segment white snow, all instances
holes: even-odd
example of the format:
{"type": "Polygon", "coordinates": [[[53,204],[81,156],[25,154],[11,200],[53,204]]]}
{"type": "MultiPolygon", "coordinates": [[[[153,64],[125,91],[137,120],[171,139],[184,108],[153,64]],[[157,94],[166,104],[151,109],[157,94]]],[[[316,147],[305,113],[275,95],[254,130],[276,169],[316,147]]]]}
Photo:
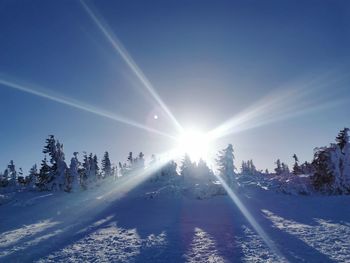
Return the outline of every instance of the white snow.
{"type": "Polygon", "coordinates": [[[105,183],[90,189],[73,193],[55,192],[19,192],[12,196],[10,200],[0,206],[0,262],[350,262],[350,196],[317,196],[287,195],[268,187],[264,190],[259,187],[246,184],[237,190],[236,194],[279,251],[283,258],[274,254],[254,230],[228,195],[216,194],[216,187],[221,188],[216,182],[214,194],[198,199],[196,195],[182,194],[188,191],[162,182],[144,181],[137,185],[131,177],[115,181],[111,177],[105,183]]]}

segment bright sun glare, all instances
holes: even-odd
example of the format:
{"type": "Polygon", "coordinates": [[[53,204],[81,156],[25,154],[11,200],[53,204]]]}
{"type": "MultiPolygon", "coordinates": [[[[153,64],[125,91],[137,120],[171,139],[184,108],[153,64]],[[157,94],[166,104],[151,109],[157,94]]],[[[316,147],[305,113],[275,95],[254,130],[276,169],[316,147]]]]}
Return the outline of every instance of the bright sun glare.
{"type": "Polygon", "coordinates": [[[204,133],[196,130],[185,130],[178,138],[177,143],[177,149],[180,154],[188,154],[192,161],[198,162],[200,158],[201,159],[206,160],[209,148],[210,141],[208,136],[204,133]]]}

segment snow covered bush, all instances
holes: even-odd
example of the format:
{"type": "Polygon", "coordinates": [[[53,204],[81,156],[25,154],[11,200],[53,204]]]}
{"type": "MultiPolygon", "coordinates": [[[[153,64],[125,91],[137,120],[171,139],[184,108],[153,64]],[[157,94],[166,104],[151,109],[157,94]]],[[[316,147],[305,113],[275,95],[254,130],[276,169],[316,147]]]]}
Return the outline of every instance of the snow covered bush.
{"type": "Polygon", "coordinates": [[[315,148],[314,159],[312,163],[315,171],[311,179],[314,186],[316,190],[323,193],[334,194],[350,194],[350,146],[348,133],[349,129],[345,127],[339,134],[336,139],[337,144],[333,143],[329,147],[315,148]]]}

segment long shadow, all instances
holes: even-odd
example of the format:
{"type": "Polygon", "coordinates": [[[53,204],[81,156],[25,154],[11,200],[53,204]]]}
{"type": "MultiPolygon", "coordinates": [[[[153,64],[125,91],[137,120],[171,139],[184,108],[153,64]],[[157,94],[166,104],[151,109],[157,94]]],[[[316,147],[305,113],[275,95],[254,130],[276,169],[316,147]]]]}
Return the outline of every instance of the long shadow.
{"type": "MultiPolygon", "coordinates": [[[[279,200],[276,200],[276,193],[275,198],[267,202],[265,202],[270,200],[266,197],[262,198],[257,195],[249,198],[243,197],[241,198],[244,203],[255,219],[263,228],[270,238],[275,244],[282,254],[288,261],[293,262],[333,262],[328,256],[322,253],[309,245],[294,235],[286,232],[273,226],[273,223],[263,214],[262,209],[266,209],[270,211],[270,209],[279,216],[283,217],[284,215],[283,211],[288,210],[290,214],[290,209],[286,209],[285,204],[283,209],[279,200]]],[[[309,218],[307,222],[314,222],[313,218],[309,218]]],[[[303,218],[300,214],[299,216],[303,218]]]]}
{"type": "Polygon", "coordinates": [[[350,196],[317,196],[289,195],[281,193],[273,193],[269,192],[265,193],[257,190],[255,192],[251,192],[249,201],[251,205],[266,209],[286,219],[288,219],[312,226],[318,224],[314,219],[321,219],[334,222],[346,222],[350,223],[349,219],[344,216],[350,214],[350,207],[348,204],[350,200],[350,196]],[[334,209],[335,205],[342,208],[340,209],[334,209]],[[262,194],[265,197],[261,198],[262,194]]]}
{"type": "MultiPolygon", "coordinates": [[[[82,222],[74,225],[59,235],[59,238],[50,238],[46,240],[44,246],[41,242],[35,246],[42,247],[36,251],[36,247],[27,247],[21,251],[21,255],[27,255],[24,261],[34,261],[44,257],[50,254],[58,251],[78,241],[94,232],[98,229],[108,226],[112,222],[117,222],[117,226],[126,229],[136,229],[138,234],[142,238],[146,238],[152,234],[157,235],[165,231],[167,237],[168,243],[160,253],[154,248],[147,249],[147,251],[141,251],[142,258],[153,255],[157,252],[157,259],[170,257],[168,262],[181,262],[183,253],[178,249],[180,241],[177,237],[178,230],[177,230],[180,207],[179,202],[168,202],[170,203],[158,202],[161,200],[143,200],[144,196],[139,195],[139,189],[143,187],[142,184],[129,192],[126,196],[111,203],[103,209],[98,209],[82,222]],[[109,218],[107,220],[95,227],[91,227],[94,223],[109,218]],[[169,213],[160,213],[160,211],[166,211],[169,213]],[[142,200],[147,202],[139,202],[142,200]],[[177,253],[170,253],[174,251],[177,253]]],[[[19,255],[11,255],[0,259],[9,262],[18,262],[23,261],[23,257],[19,258],[19,255]]],[[[67,225],[66,221],[61,226],[67,225]]],[[[140,259],[136,257],[136,262],[140,259]]],[[[154,260],[149,261],[154,263],[154,260]]]]}
{"type": "MultiPolygon", "coordinates": [[[[167,244],[162,247],[153,247],[142,249],[139,255],[131,260],[138,262],[185,262],[183,255],[187,253],[191,245],[196,228],[200,228],[211,236],[215,242],[219,255],[223,257],[230,262],[238,262],[242,260],[243,254],[236,238],[245,238],[245,234],[242,230],[242,225],[247,225],[247,221],[236,206],[228,197],[217,197],[206,200],[195,200],[180,196],[168,196],[151,199],[147,199],[144,190],[149,182],[144,182],[127,193],[125,197],[117,198],[109,204],[88,213],[88,217],[79,222],[80,210],[74,212],[69,221],[65,221],[64,215],[57,216],[54,220],[59,219],[64,222],[35,236],[39,236],[60,227],[69,227],[59,235],[59,238],[51,237],[33,247],[28,247],[20,251],[21,257],[16,254],[1,258],[0,261],[9,262],[17,262],[34,261],[60,250],[78,241],[94,232],[100,228],[106,227],[112,222],[117,222],[117,226],[126,229],[136,229],[140,238],[145,239],[151,234],[158,235],[165,231],[167,240],[167,244]],[[92,226],[99,220],[105,220],[100,225],[92,226]]],[[[275,243],[289,262],[305,261],[310,262],[332,262],[330,258],[311,247],[296,237],[272,226],[271,222],[261,212],[262,208],[270,210],[278,215],[283,217],[290,212],[282,212],[289,209],[282,209],[280,202],[269,202],[264,204],[261,200],[270,200],[265,198],[260,200],[259,195],[249,198],[242,198],[247,207],[275,243]]],[[[65,200],[60,200],[58,204],[65,205],[65,200]]],[[[294,216],[293,220],[298,221],[298,216],[294,216]]],[[[309,217],[308,222],[314,219],[309,217]]],[[[38,215],[36,219],[43,218],[38,215]]],[[[55,209],[51,210],[54,215],[55,209]]]]}

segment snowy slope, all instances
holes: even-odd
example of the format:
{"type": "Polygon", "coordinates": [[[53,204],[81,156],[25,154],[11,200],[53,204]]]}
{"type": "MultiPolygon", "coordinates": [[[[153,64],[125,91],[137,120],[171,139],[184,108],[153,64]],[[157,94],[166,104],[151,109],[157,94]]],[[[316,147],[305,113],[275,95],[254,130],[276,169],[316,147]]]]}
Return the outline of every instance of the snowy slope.
{"type": "Polygon", "coordinates": [[[350,196],[293,196],[255,188],[246,188],[238,190],[238,196],[271,240],[278,251],[279,256],[265,244],[230,198],[226,194],[203,200],[199,200],[187,195],[182,195],[171,189],[155,183],[145,182],[136,187],[126,179],[117,183],[113,182],[82,192],[69,194],[65,193],[29,192],[17,193],[11,201],[0,206],[0,262],[279,262],[350,262],[350,196]]]}

